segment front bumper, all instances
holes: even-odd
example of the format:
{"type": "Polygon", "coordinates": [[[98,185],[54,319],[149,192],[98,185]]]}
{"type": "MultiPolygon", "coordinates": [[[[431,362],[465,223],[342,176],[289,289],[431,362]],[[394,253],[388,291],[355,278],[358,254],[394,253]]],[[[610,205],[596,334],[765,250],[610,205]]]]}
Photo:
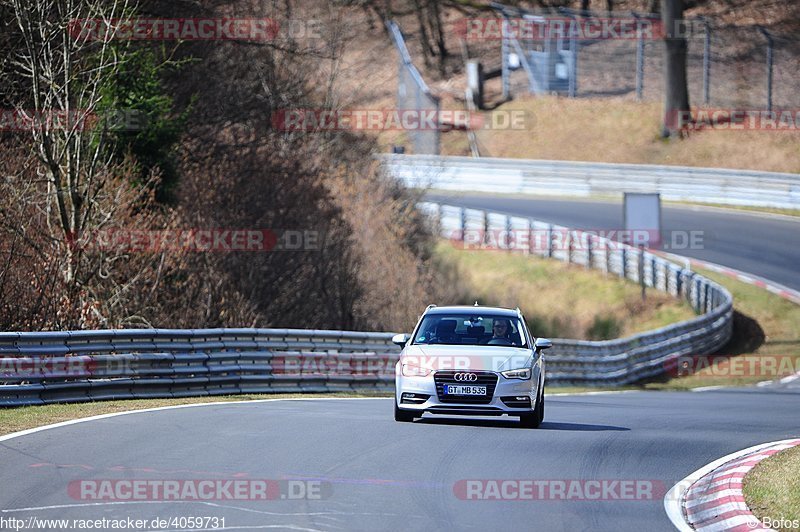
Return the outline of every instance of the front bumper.
{"type": "MultiPolygon", "coordinates": [[[[474,398],[461,402],[454,398],[446,398],[441,395],[441,385],[437,391],[436,372],[424,377],[409,377],[398,374],[396,378],[396,403],[400,409],[417,413],[421,416],[425,412],[448,415],[511,415],[515,416],[531,413],[536,405],[541,380],[541,372],[539,366],[534,366],[531,378],[526,380],[506,378],[497,372],[483,372],[495,374],[497,379],[493,394],[488,401],[475,402],[474,398]]],[[[439,377],[439,383],[456,384],[464,384],[439,377]]]]}

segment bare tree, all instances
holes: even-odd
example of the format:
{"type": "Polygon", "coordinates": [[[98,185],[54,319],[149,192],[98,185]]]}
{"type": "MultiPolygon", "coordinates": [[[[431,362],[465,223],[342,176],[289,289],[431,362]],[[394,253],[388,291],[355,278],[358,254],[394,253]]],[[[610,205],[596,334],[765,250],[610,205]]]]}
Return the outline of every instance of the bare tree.
{"type": "Polygon", "coordinates": [[[688,46],[685,36],[680,33],[684,12],[683,0],[662,0],[662,19],[665,29],[665,95],[664,118],[662,135],[667,138],[679,130],[679,119],[680,113],[690,111],[690,106],[687,79],[687,56],[688,46]]]}
{"type": "MultiPolygon", "coordinates": [[[[16,75],[27,82],[29,97],[27,102],[18,104],[18,112],[30,119],[32,139],[47,180],[47,222],[52,238],[67,242],[79,240],[88,227],[98,195],[104,190],[103,171],[111,164],[111,154],[106,145],[107,137],[101,128],[92,127],[102,97],[101,87],[119,66],[119,44],[110,38],[94,39],[80,32],[81,26],[88,20],[111,27],[112,20],[128,14],[131,6],[127,0],[3,0],[13,13],[21,43],[12,62],[16,75]]],[[[81,247],[66,245],[67,262],[64,274],[65,283],[78,283],[81,247]]]]}

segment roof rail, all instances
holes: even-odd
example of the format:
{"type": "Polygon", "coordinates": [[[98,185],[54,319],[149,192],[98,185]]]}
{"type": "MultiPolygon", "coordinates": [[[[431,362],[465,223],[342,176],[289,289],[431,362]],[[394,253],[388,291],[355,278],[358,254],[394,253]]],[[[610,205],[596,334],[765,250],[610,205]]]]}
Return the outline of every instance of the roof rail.
{"type": "Polygon", "coordinates": [[[430,308],[434,308],[438,305],[433,304],[429,304],[426,308],[426,311],[432,309],[430,308]]]}

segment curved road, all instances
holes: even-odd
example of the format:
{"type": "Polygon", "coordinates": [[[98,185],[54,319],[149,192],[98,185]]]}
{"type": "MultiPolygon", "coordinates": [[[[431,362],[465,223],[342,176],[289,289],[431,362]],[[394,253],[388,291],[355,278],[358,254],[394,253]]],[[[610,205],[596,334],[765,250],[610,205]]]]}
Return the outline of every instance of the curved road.
{"type": "MultiPolygon", "coordinates": [[[[746,213],[748,212],[689,206],[662,205],[662,231],[703,231],[703,249],[671,249],[674,253],[719,264],[757,275],[800,291],[800,219],[746,213]]],[[[458,194],[428,193],[426,199],[470,208],[490,210],[520,216],[529,216],[543,221],[581,229],[604,230],[622,229],[622,202],[524,197],[514,198],[472,193],[458,194]]]]}
{"type": "Polygon", "coordinates": [[[671,530],[660,492],[642,500],[550,500],[524,501],[462,500],[454,495],[453,484],[464,479],[611,480],[650,481],[667,489],[689,473],[722,455],[763,442],[796,437],[800,394],[760,388],[693,393],[635,392],[603,395],[548,396],[546,421],[538,431],[518,428],[514,419],[425,418],[412,424],[392,421],[392,398],[352,400],[293,400],[224,404],[136,413],[62,426],[0,442],[0,518],[8,518],[146,519],[188,516],[224,517],[226,529],[329,530],[671,530]],[[330,483],[322,500],[299,500],[187,502],[109,502],[83,499],[69,491],[70,482],[85,480],[118,480],[237,479],[309,479],[330,483]]]}

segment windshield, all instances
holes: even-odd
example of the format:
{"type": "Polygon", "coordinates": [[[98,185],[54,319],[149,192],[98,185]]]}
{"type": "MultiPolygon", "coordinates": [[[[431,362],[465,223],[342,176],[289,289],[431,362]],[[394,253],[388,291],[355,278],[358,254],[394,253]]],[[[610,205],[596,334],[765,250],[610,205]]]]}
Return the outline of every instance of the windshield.
{"type": "Polygon", "coordinates": [[[475,345],[489,345],[519,347],[528,347],[519,318],[487,314],[466,315],[462,314],[432,314],[424,317],[422,322],[413,340],[413,344],[475,345]]]}

